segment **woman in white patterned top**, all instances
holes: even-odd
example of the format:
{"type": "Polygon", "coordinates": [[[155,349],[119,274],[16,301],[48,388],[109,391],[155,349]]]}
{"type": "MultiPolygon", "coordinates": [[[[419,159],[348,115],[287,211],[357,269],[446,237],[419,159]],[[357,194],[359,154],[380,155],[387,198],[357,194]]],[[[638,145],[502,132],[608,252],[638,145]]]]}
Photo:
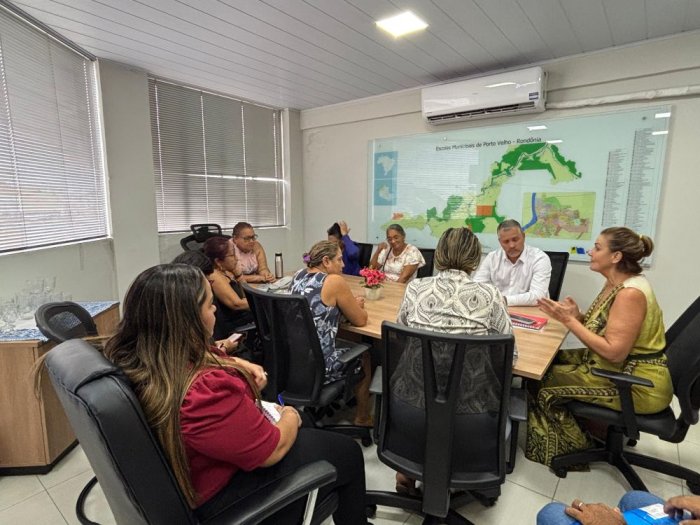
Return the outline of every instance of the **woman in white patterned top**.
{"type": "Polygon", "coordinates": [[[404,283],[408,282],[414,279],[419,268],[425,266],[425,261],[419,249],[412,245],[405,242],[405,232],[402,226],[395,224],[391,224],[386,231],[386,241],[379,244],[377,250],[372,257],[370,263],[370,268],[380,269],[385,273],[388,280],[404,283]]]}
{"type": "MultiPolygon", "coordinates": [[[[512,326],[503,297],[496,287],[487,283],[478,283],[471,280],[470,275],[478,266],[481,255],[481,246],[477,237],[468,228],[450,228],[441,236],[436,249],[434,259],[437,275],[412,281],[408,285],[399,312],[397,322],[413,328],[456,334],[484,335],[512,333],[512,326]]],[[[457,414],[478,413],[499,409],[499,400],[492,386],[499,381],[490,366],[488,358],[480,359],[478,352],[473,352],[464,366],[462,384],[471,386],[458,399],[457,414]]],[[[420,348],[409,345],[405,350],[392,378],[392,390],[399,399],[414,407],[423,408],[425,404],[423,385],[423,371],[420,348]]],[[[397,492],[415,492],[415,481],[397,472],[397,492]]],[[[438,355],[435,362],[437,376],[448,375],[451,363],[449,359],[441,361],[438,355]]]]}

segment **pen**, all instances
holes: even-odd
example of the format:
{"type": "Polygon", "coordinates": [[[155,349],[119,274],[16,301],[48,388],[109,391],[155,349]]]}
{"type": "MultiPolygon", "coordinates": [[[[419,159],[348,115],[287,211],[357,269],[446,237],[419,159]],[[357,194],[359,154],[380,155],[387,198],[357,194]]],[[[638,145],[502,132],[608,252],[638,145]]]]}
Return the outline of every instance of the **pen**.
{"type": "Polygon", "coordinates": [[[283,398],[281,394],[278,394],[277,400],[278,398],[278,403],[280,406],[284,406],[285,404],[283,398]]]}

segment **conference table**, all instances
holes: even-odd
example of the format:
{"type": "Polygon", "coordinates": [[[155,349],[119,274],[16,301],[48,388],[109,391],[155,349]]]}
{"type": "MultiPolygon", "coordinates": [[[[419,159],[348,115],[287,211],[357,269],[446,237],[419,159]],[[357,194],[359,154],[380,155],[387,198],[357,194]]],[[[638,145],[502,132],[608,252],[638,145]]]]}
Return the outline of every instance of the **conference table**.
{"type": "MultiPolygon", "coordinates": [[[[514,374],[522,377],[539,380],[543,377],[568,332],[564,325],[542,312],[536,307],[519,307],[509,307],[509,313],[522,313],[549,318],[547,324],[540,330],[532,330],[514,327],[514,333],[515,341],[518,352],[518,358],[513,369],[514,374]]],[[[375,339],[381,339],[381,325],[383,321],[396,321],[399,308],[406,288],[405,284],[393,282],[385,282],[382,287],[382,297],[378,300],[365,300],[365,308],[368,313],[368,323],[362,327],[355,327],[346,322],[339,327],[346,338],[347,334],[357,334],[375,339]]],[[[366,290],[362,286],[363,278],[344,274],[344,278],[355,296],[364,296],[366,290]]]]}

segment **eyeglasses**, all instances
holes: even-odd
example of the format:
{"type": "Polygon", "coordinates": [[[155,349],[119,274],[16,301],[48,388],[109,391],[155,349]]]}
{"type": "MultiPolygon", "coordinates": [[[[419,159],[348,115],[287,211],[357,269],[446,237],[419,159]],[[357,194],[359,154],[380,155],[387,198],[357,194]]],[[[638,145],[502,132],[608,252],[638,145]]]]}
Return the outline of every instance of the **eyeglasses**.
{"type": "Polygon", "coordinates": [[[257,234],[253,234],[255,235],[242,237],[243,240],[247,242],[251,241],[255,241],[258,237],[257,234]]]}
{"type": "Polygon", "coordinates": [[[230,253],[232,254],[228,254],[224,257],[226,258],[231,257],[235,257],[235,253],[230,253]]]}

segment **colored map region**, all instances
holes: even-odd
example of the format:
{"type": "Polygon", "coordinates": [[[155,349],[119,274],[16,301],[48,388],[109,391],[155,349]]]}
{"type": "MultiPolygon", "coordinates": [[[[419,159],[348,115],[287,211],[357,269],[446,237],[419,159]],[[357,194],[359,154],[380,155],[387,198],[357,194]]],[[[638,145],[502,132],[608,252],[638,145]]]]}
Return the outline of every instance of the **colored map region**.
{"type": "Polygon", "coordinates": [[[524,195],[522,224],[530,237],[587,240],[591,240],[592,227],[596,196],[595,192],[545,193],[541,192],[524,195]]]}
{"type": "Polygon", "coordinates": [[[510,146],[499,160],[492,163],[489,169],[489,175],[482,185],[478,193],[449,196],[444,208],[433,207],[426,210],[425,214],[412,215],[402,211],[395,211],[390,221],[381,226],[385,228],[391,223],[399,223],[405,228],[429,228],[431,236],[438,238],[447,228],[468,226],[475,232],[494,233],[499,223],[506,217],[505,213],[499,216],[498,201],[504,184],[516,175],[533,170],[548,171],[550,184],[556,184],[570,182],[580,179],[583,175],[577,170],[575,162],[566,159],[560,152],[556,145],[548,143],[529,143],[510,146]]]}

